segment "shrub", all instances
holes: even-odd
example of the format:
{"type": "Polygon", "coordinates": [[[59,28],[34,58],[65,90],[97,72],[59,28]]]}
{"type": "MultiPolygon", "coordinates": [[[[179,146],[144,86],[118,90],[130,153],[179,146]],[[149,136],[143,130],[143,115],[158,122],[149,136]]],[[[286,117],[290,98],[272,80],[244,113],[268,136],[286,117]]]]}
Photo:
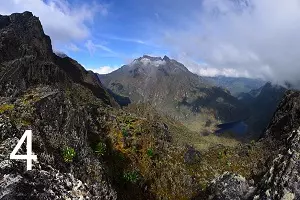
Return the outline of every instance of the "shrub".
{"type": "Polygon", "coordinates": [[[218,152],[218,159],[222,159],[223,158],[223,154],[220,150],[220,152],[218,152]]]}
{"type": "Polygon", "coordinates": [[[123,137],[128,137],[129,135],[128,131],[126,129],[122,129],[122,133],[123,137]]]}
{"type": "Polygon", "coordinates": [[[137,171],[128,171],[130,172],[125,172],[123,175],[124,180],[131,183],[136,183],[139,179],[139,175],[137,171]]]}
{"type": "Polygon", "coordinates": [[[103,156],[106,152],[107,148],[105,143],[101,142],[99,142],[95,147],[94,149],[95,153],[101,156],[103,156]]]}
{"type": "Polygon", "coordinates": [[[63,150],[62,155],[65,162],[72,162],[74,157],[76,156],[76,152],[75,152],[74,148],[70,147],[65,147],[63,150]]]}
{"type": "Polygon", "coordinates": [[[153,157],[154,155],[154,150],[152,148],[148,148],[150,149],[147,149],[147,154],[149,157],[153,157]]]}

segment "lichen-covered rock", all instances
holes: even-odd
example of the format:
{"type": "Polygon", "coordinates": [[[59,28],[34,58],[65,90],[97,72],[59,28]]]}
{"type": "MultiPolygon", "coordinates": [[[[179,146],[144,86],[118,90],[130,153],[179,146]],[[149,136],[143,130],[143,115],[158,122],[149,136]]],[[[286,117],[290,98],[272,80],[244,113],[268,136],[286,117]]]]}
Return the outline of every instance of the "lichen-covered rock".
{"type": "MultiPolygon", "coordinates": [[[[36,123],[41,127],[41,130],[33,128],[34,136],[33,144],[36,148],[38,155],[38,162],[34,162],[34,167],[32,171],[26,171],[26,160],[12,160],[8,157],[16,145],[20,136],[23,132],[14,128],[14,122],[9,121],[6,117],[1,116],[1,134],[2,142],[0,144],[0,199],[69,199],[117,199],[116,192],[107,181],[104,172],[104,165],[95,158],[87,143],[88,139],[79,139],[86,135],[75,135],[80,133],[66,125],[64,133],[70,135],[60,135],[57,125],[58,119],[52,118],[54,125],[50,123],[46,125],[41,124],[41,119],[37,119],[36,123]],[[76,150],[78,154],[77,158],[81,160],[80,162],[75,163],[70,166],[63,162],[60,150],[63,145],[56,145],[62,142],[71,146],[73,145],[62,137],[70,139],[73,143],[74,147],[78,146],[76,150]],[[93,167],[93,173],[87,169],[93,167]],[[74,178],[74,174],[82,180],[74,178]],[[42,127],[48,127],[46,130],[42,127]],[[52,135],[46,135],[52,132],[52,135]],[[54,153],[58,150],[58,154],[54,153]],[[60,172],[60,169],[65,172],[60,172]],[[85,164],[80,164],[82,162],[85,164]]],[[[27,154],[24,147],[19,150],[18,154],[27,154]]],[[[51,102],[43,101],[50,108],[51,102]]],[[[52,95],[52,103],[56,103],[52,95]]],[[[43,118],[44,122],[51,119],[43,118]]],[[[54,115],[58,118],[61,115],[54,115]]],[[[67,124],[70,119],[72,118],[66,120],[67,124]]]]}
{"type": "Polygon", "coordinates": [[[190,146],[187,146],[187,149],[184,155],[184,162],[188,164],[193,164],[201,161],[201,153],[194,148],[190,146]]]}
{"type": "Polygon", "coordinates": [[[247,199],[248,196],[254,191],[254,187],[251,187],[246,179],[242,176],[227,172],[224,173],[224,174],[218,177],[212,181],[209,185],[207,189],[208,194],[207,198],[209,199],[218,200],[238,200],[247,199]]]}
{"type": "Polygon", "coordinates": [[[299,199],[300,197],[300,151],[300,130],[292,132],[287,140],[286,144],[286,148],[278,155],[276,159],[273,160],[273,164],[269,170],[264,176],[262,180],[259,184],[259,188],[255,195],[254,199],[263,199],[268,200],[279,199],[286,200],[299,199]]]}

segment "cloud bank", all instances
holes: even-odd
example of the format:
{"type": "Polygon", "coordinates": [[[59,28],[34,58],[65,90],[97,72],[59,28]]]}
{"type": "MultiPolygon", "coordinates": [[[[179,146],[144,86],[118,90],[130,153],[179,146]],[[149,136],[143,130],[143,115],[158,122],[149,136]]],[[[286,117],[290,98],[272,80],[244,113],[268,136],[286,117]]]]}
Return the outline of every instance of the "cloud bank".
{"type": "MultiPolygon", "coordinates": [[[[87,38],[91,35],[90,30],[88,24],[93,22],[93,19],[96,13],[100,13],[102,15],[107,15],[107,8],[103,5],[96,3],[90,5],[83,2],[79,5],[71,5],[68,1],[64,0],[49,0],[45,1],[41,0],[0,0],[1,4],[0,9],[0,14],[8,15],[12,13],[17,12],[31,11],[35,15],[39,17],[41,21],[46,34],[50,36],[55,45],[62,45],[68,42],[82,40],[87,38]]],[[[77,49],[72,46],[73,50],[77,49]]]]}
{"type": "Polygon", "coordinates": [[[120,66],[103,66],[99,68],[88,68],[84,67],[88,70],[90,70],[94,72],[94,73],[103,74],[107,74],[112,72],[113,71],[117,70],[120,66]]]}
{"type": "Polygon", "coordinates": [[[164,38],[164,45],[171,47],[172,51],[185,56],[185,61],[189,59],[194,60],[200,60],[206,66],[186,65],[191,69],[201,74],[209,73],[212,74],[224,73],[241,75],[255,77],[262,77],[266,79],[278,82],[282,82],[286,80],[293,82],[297,82],[300,78],[300,33],[300,0],[288,0],[286,1],[278,0],[202,0],[201,9],[192,15],[190,21],[185,24],[185,28],[181,30],[175,30],[169,29],[165,31],[164,38]]]}

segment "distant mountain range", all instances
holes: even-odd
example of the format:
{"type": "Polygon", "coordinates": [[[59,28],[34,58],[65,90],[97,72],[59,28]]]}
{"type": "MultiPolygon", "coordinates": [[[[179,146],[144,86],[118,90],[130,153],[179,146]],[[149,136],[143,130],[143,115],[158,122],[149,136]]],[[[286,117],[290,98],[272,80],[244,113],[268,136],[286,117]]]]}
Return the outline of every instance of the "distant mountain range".
{"type": "Polygon", "coordinates": [[[206,79],[213,85],[225,88],[230,91],[230,92],[233,96],[237,96],[241,93],[243,92],[246,93],[251,91],[252,90],[257,89],[263,86],[266,82],[261,79],[255,79],[240,77],[231,77],[221,76],[218,76],[214,77],[203,77],[206,79]]]}
{"type": "Polygon", "coordinates": [[[198,130],[202,128],[207,121],[216,122],[219,120],[234,120],[242,116],[246,116],[249,111],[240,101],[221,88],[211,84],[204,78],[192,73],[182,64],[174,60],[167,57],[151,57],[146,55],[135,60],[131,63],[123,66],[119,69],[109,74],[103,75],[99,75],[100,80],[108,90],[120,96],[129,97],[132,103],[149,103],[162,113],[169,115],[185,123],[189,127],[194,130],[198,130]]]}
{"type": "Polygon", "coordinates": [[[153,57],[145,55],[109,74],[103,75],[98,75],[100,80],[114,98],[118,102],[122,105],[148,103],[162,114],[170,116],[184,123],[189,129],[199,132],[214,132],[213,126],[221,122],[228,122],[248,118],[246,122],[249,126],[249,135],[241,137],[253,138],[259,138],[270,120],[286,89],[280,86],[271,84],[259,79],[240,78],[220,76],[216,77],[202,77],[192,73],[182,64],[174,60],[167,57],[153,57]]]}

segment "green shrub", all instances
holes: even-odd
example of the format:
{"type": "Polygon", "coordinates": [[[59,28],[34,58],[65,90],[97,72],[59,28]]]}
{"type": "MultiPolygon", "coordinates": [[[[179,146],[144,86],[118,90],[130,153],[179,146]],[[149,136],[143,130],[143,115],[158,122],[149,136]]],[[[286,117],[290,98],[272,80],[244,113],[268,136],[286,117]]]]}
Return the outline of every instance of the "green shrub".
{"type": "Polygon", "coordinates": [[[76,156],[76,152],[75,152],[74,148],[70,147],[65,147],[63,150],[62,155],[65,162],[72,162],[74,157],[76,156]]]}
{"type": "Polygon", "coordinates": [[[223,157],[223,152],[219,151],[221,152],[218,152],[218,159],[222,159],[223,157]]]}
{"type": "Polygon", "coordinates": [[[129,135],[128,131],[126,129],[122,129],[122,133],[123,137],[128,137],[129,135]]]}
{"type": "Polygon", "coordinates": [[[130,172],[125,172],[123,175],[123,177],[126,182],[135,183],[139,180],[139,175],[137,171],[128,171],[130,172]]]}
{"type": "Polygon", "coordinates": [[[148,148],[150,149],[147,149],[147,154],[149,157],[153,157],[154,155],[154,150],[152,148],[148,148]]]}
{"type": "Polygon", "coordinates": [[[99,142],[95,147],[94,149],[95,153],[101,156],[103,156],[106,152],[107,148],[105,143],[101,142],[99,142]]]}

